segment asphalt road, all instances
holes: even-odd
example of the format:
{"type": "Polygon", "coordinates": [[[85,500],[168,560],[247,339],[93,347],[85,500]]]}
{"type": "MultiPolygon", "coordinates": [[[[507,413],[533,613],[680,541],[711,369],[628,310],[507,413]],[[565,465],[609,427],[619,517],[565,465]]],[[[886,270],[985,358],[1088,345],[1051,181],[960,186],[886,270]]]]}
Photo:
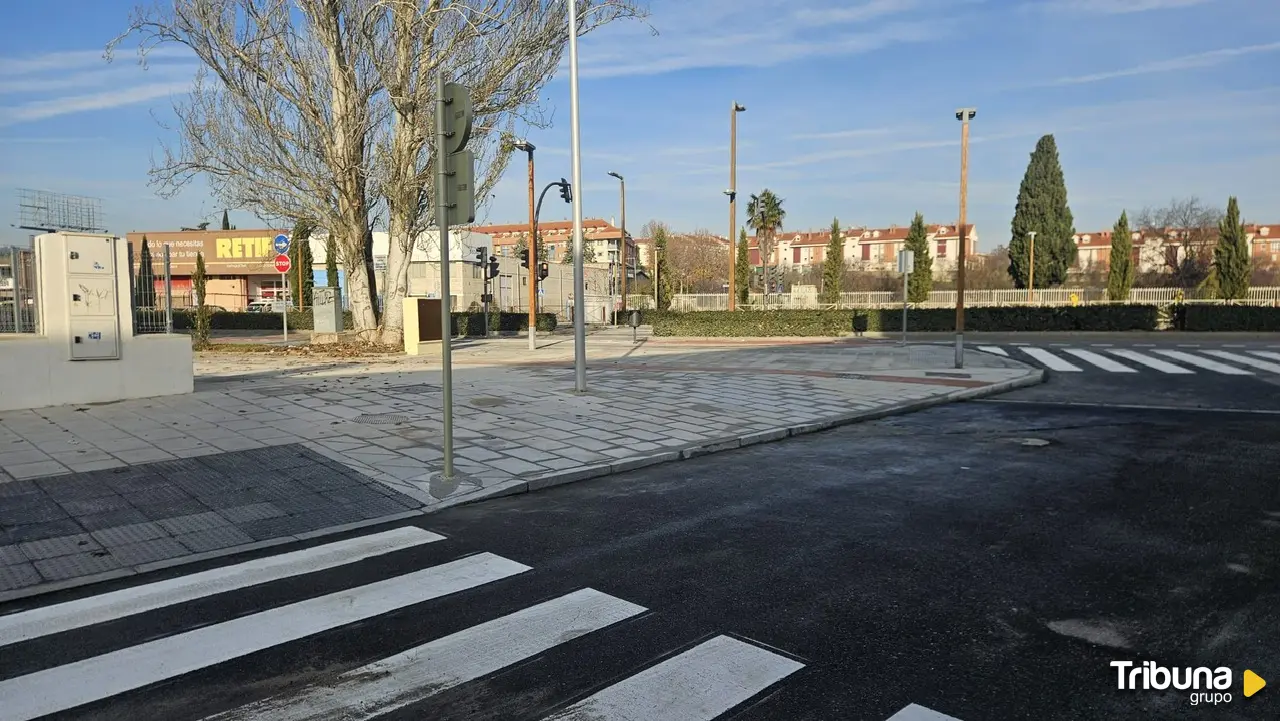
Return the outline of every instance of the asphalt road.
{"type": "MultiPolygon", "coordinates": [[[[349,684],[389,678],[408,702],[378,719],[542,720],[576,702],[680,661],[722,636],[746,642],[768,667],[751,672],[743,656],[730,679],[696,673],[642,688],[676,705],[626,715],[588,714],[564,718],[696,719],[679,701],[744,688],[749,698],[724,708],[734,721],[884,721],[912,704],[965,721],[1016,719],[1272,719],[1280,716],[1280,690],[1268,688],[1244,700],[1240,680],[1245,669],[1280,680],[1280,554],[1276,554],[1280,522],[1280,417],[1243,413],[1192,413],[993,402],[962,404],[446,511],[416,524],[448,539],[20,642],[0,652],[0,719],[17,718],[17,699],[87,693],[87,706],[51,701],[59,719],[197,719],[272,696],[296,699],[338,683],[338,674],[457,632],[467,639],[462,648],[434,650],[430,675],[363,669],[349,684]],[[526,565],[530,570],[286,642],[294,604],[454,561],[488,559],[487,553],[526,565]],[[466,635],[481,624],[586,587],[626,604],[617,623],[596,628],[585,611],[555,631],[552,648],[478,674],[473,660],[526,645],[521,624],[484,643],[466,635]],[[1192,706],[1188,691],[1118,690],[1112,661],[1149,661],[1168,667],[1230,667],[1232,702],[1192,706]],[[174,636],[156,668],[178,668],[195,657],[193,672],[111,696],[96,679],[146,675],[146,654],[97,670],[65,665],[174,636]],[[227,645],[262,649],[214,664],[227,645]],[[287,613],[252,629],[241,626],[281,607],[287,613]],[[783,677],[757,678],[790,663],[783,677]]],[[[373,718],[350,710],[371,697],[347,691],[338,698],[351,715],[313,718],[373,718]]],[[[283,710],[227,717],[288,720],[283,710]]],[[[108,587],[70,593],[41,603],[103,593],[108,587]]],[[[358,604],[343,603],[329,611],[339,615],[358,604]]],[[[899,719],[938,719],[921,712],[899,719]]]]}

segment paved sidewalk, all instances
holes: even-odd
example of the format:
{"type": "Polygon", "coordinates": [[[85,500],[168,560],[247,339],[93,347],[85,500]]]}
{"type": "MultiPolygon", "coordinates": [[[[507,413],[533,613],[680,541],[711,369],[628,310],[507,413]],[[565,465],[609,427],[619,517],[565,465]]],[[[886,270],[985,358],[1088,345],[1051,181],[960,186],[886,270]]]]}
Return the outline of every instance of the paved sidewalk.
{"type": "Polygon", "coordinates": [[[197,357],[197,390],[194,394],[88,406],[68,406],[0,414],[0,599],[322,533],[335,526],[348,528],[485,497],[516,493],[827,428],[835,425],[1039,382],[1042,372],[1005,358],[971,351],[963,371],[955,371],[951,347],[848,340],[750,344],[649,340],[633,345],[629,329],[595,333],[589,341],[587,393],[575,393],[572,340],[553,335],[531,353],[522,337],[458,343],[454,352],[455,479],[443,480],[440,371],[438,359],[406,357],[328,360],[257,354],[202,354],[197,357]]]}

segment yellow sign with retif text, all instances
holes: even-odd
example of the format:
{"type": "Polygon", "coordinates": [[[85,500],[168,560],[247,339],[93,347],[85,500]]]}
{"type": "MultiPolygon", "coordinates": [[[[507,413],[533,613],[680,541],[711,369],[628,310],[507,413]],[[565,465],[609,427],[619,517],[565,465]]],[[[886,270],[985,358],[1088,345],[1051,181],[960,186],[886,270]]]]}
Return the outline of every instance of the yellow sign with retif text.
{"type": "Polygon", "coordinates": [[[255,259],[259,260],[273,258],[276,254],[274,250],[272,237],[237,237],[235,238],[217,238],[215,242],[215,258],[220,259],[255,259]]]}

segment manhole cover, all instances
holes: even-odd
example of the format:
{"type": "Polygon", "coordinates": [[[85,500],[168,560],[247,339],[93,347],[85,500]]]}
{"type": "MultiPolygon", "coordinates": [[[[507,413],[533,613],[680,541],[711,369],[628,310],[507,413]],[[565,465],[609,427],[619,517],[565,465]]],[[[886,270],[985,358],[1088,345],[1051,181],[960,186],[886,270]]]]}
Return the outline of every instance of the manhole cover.
{"type": "Polygon", "coordinates": [[[415,420],[414,416],[403,414],[364,414],[350,419],[357,423],[376,425],[387,425],[408,422],[415,420]]]}

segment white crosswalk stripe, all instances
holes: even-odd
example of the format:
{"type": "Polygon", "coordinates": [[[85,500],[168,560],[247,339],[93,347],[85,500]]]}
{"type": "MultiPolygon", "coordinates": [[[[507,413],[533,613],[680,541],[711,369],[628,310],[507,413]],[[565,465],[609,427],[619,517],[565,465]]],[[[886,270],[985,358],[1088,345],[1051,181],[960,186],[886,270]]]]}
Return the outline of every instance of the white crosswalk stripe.
{"type": "Polygon", "coordinates": [[[1122,373],[1136,373],[1137,371],[1124,365],[1110,359],[1098,353],[1086,350],[1067,348],[1064,351],[1098,367],[1107,372],[1122,373]]]}
{"type": "Polygon", "coordinates": [[[998,346],[978,346],[978,350],[985,352],[1007,357],[1009,354],[1002,348],[998,346]]]}
{"type": "Polygon", "coordinates": [[[561,712],[548,717],[545,721],[709,721],[748,699],[803,667],[800,663],[750,644],[725,636],[718,636],[694,648],[613,685],[561,712]]]}
{"type": "Polygon", "coordinates": [[[955,718],[912,703],[885,721],[961,721],[955,718]]]}
{"type": "Polygon", "coordinates": [[[1244,370],[1182,351],[1157,349],[1153,352],[1208,370],[1225,375],[1254,375],[1251,371],[1244,370]]]}
{"type": "Polygon", "coordinates": [[[1262,357],[1276,360],[1280,360],[1280,353],[1267,351],[1249,351],[1254,355],[1262,357]]]}
{"type": "Polygon", "coordinates": [[[1213,350],[1205,350],[1204,353],[1265,371],[1280,374],[1280,364],[1270,362],[1261,360],[1237,353],[1213,350]]]}
{"type": "Polygon", "coordinates": [[[442,540],[443,536],[414,527],[405,527],[384,532],[249,561],[140,586],[0,617],[0,647],[33,638],[107,621],[254,585],[332,568],[390,552],[442,540]]]}
{"type": "Polygon", "coordinates": [[[1021,347],[1021,351],[1031,356],[1051,370],[1063,372],[1082,372],[1081,368],[1063,359],[1044,349],[1033,347],[1021,347]]]}
{"type": "Polygon", "coordinates": [[[1120,357],[1133,361],[1166,374],[1179,374],[1190,375],[1196,372],[1140,352],[1124,349],[1113,349],[1108,352],[1120,357]]]}
{"type": "MultiPolygon", "coordinates": [[[[482,708],[489,702],[509,713],[505,698],[486,699],[492,674],[503,674],[507,684],[547,683],[525,671],[529,661],[551,653],[567,663],[596,644],[630,644],[631,623],[661,623],[662,614],[594,589],[582,588],[508,612],[513,583],[529,585],[531,567],[487,552],[416,568],[413,559],[448,556],[452,549],[444,537],[412,526],[248,561],[0,617],[0,635],[22,661],[0,681],[0,721],[22,721],[82,710],[113,717],[159,718],[184,694],[206,695],[198,680],[189,691],[181,685],[188,674],[222,673],[221,663],[233,662],[239,684],[275,689],[245,700],[235,688],[220,696],[228,706],[202,709],[207,721],[372,721],[385,715],[435,717],[426,709],[457,702],[444,693],[459,686],[469,708],[482,708]],[[502,595],[503,615],[480,616],[471,625],[403,650],[404,644],[378,654],[379,644],[354,643],[347,652],[366,655],[344,663],[335,677],[314,666],[312,681],[295,685],[288,670],[245,657],[292,644],[328,644],[330,636],[349,637],[357,626],[364,637],[395,639],[377,624],[404,625],[404,609],[443,602],[457,594],[461,604],[490,589],[502,595]],[[402,550],[410,566],[378,580],[391,566],[377,558],[402,550]],[[306,598],[314,583],[327,590],[353,576],[359,585],[306,598]],[[165,614],[159,627],[147,615],[181,605],[185,611],[165,614]],[[51,655],[59,665],[28,665],[51,655]],[[284,581],[263,595],[259,587],[270,581],[284,581]],[[242,603],[263,603],[266,607],[246,613],[242,603]],[[54,633],[86,634],[87,643],[54,633]],[[226,597],[230,603],[190,603],[226,597]],[[129,694],[121,709],[114,706],[121,694],[129,694]]],[[[744,640],[719,634],[659,663],[650,662],[624,678],[591,678],[597,666],[583,663],[577,688],[602,689],[581,701],[537,707],[559,721],[713,721],[802,669],[803,663],[744,640]]],[[[530,697],[544,698],[542,689],[530,690],[530,697]]],[[[425,619],[433,615],[430,605],[421,611],[425,619]]]]}

